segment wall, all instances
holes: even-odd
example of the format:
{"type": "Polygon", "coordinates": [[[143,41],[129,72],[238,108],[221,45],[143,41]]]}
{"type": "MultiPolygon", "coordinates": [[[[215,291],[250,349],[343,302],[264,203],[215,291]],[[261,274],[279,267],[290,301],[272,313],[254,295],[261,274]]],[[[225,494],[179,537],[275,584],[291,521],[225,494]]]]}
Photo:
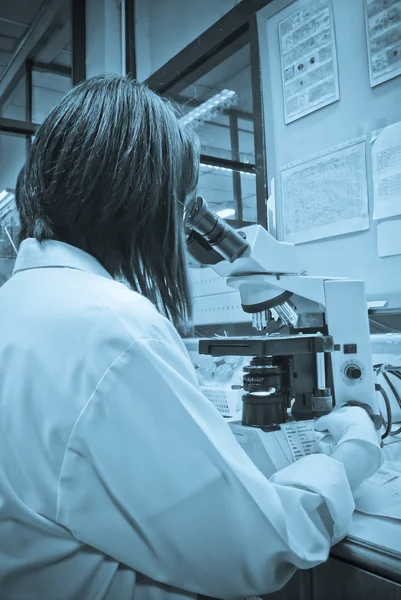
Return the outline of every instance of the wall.
{"type": "Polygon", "coordinates": [[[241,0],[136,0],[136,27],[135,31],[136,41],[138,78],[141,82],[154,72],[179,52],[236,5],[241,0]]]}
{"type": "Polygon", "coordinates": [[[87,78],[104,73],[113,73],[122,74],[123,69],[122,54],[121,19],[122,3],[116,0],[86,0],[86,62],[87,78]]]}
{"type": "MultiPolygon", "coordinates": [[[[363,0],[333,0],[339,73],[340,101],[287,125],[284,121],[278,34],[278,22],[307,3],[307,0],[298,0],[279,13],[267,19],[261,12],[258,18],[260,39],[267,138],[266,146],[269,178],[275,177],[278,208],[280,203],[279,172],[281,166],[363,135],[369,138],[371,131],[401,120],[401,76],[372,89],[369,82],[367,50],[364,23],[363,0]]],[[[376,223],[371,221],[370,230],[355,234],[299,245],[298,250],[301,264],[313,275],[329,275],[366,279],[368,299],[389,299],[389,306],[401,306],[401,256],[379,258],[377,252],[376,223]]],[[[370,212],[372,216],[372,185],[368,177],[370,212]]],[[[370,160],[368,144],[367,151],[369,174],[370,160]]],[[[280,229],[280,214],[278,224],[280,229]]]]}

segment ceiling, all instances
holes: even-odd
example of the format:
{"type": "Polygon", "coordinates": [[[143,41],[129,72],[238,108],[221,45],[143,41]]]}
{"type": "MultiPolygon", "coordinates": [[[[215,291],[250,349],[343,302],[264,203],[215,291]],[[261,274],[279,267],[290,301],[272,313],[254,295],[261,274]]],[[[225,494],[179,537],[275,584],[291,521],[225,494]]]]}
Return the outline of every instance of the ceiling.
{"type": "Polygon", "coordinates": [[[20,42],[23,38],[41,5],[43,0],[14,0],[11,2],[2,2],[0,5],[0,79],[3,74],[5,68],[10,61],[20,42]]]}
{"type": "Polygon", "coordinates": [[[57,6],[49,27],[46,27],[43,35],[41,35],[33,50],[23,58],[30,58],[37,62],[64,67],[71,67],[72,61],[72,53],[71,42],[72,34],[70,4],[69,0],[61,0],[55,3],[48,0],[12,0],[0,2],[0,85],[8,67],[12,69],[12,62],[16,54],[34,29],[40,27],[40,19],[49,14],[51,7],[57,6]]]}

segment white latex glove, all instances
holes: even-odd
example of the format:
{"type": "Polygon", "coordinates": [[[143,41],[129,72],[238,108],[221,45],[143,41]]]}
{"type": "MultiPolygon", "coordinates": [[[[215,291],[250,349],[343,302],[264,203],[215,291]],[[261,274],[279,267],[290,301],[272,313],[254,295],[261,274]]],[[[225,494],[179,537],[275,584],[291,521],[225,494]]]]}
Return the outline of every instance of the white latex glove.
{"type": "Polygon", "coordinates": [[[327,415],[322,417],[315,422],[315,430],[322,432],[327,431],[336,445],[336,449],[346,442],[349,441],[355,442],[364,449],[368,456],[370,464],[373,472],[380,467],[383,461],[383,454],[381,450],[381,440],[380,433],[375,428],[371,419],[368,414],[363,408],[357,407],[335,407],[332,412],[327,415]]]}
{"type": "Polygon", "coordinates": [[[367,412],[363,408],[351,406],[352,407],[336,407],[327,415],[320,418],[315,421],[315,430],[322,432],[327,431],[332,437],[335,444],[339,444],[350,439],[354,440],[358,439],[370,442],[380,449],[380,434],[375,428],[372,421],[367,412]]]}

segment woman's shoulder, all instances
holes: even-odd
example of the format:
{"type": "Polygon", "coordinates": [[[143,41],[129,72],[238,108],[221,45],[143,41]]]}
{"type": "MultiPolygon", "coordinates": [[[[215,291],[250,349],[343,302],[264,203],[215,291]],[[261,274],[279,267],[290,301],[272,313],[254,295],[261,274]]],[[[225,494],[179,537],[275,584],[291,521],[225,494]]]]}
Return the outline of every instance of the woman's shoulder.
{"type": "Polygon", "coordinates": [[[124,283],[108,279],[97,281],[97,285],[91,289],[93,299],[97,302],[104,319],[109,323],[110,329],[114,334],[119,331],[127,337],[127,341],[135,342],[144,339],[158,339],[175,343],[180,343],[180,338],[176,330],[169,320],[163,316],[149,300],[142,295],[132,290],[124,283]]]}

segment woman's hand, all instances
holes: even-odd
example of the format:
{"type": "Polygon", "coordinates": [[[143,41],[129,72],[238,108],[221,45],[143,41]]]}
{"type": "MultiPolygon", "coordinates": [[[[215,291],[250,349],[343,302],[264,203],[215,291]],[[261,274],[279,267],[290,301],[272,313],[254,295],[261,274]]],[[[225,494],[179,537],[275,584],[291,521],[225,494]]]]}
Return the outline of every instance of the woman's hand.
{"type": "Polygon", "coordinates": [[[335,409],[329,414],[317,420],[315,424],[315,429],[320,432],[327,431],[336,445],[331,457],[343,463],[352,492],[356,490],[362,483],[376,472],[383,462],[383,454],[381,450],[381,441],[380,436],[367,412],[361,407],[341,407],[335,409]]]}
{"type": "Polygon", "coordinates": [[[368,441],[380,448],[380,435],[375,428],[373,423],[367,412],[363,408],[353,406],[349,407],[336,407],[328,414],[318,419],[315,423],[315,430],[322,432],[327,431],[332,437],[335,444],[339,444],[347,439],[359,439],[368,441]]]}

